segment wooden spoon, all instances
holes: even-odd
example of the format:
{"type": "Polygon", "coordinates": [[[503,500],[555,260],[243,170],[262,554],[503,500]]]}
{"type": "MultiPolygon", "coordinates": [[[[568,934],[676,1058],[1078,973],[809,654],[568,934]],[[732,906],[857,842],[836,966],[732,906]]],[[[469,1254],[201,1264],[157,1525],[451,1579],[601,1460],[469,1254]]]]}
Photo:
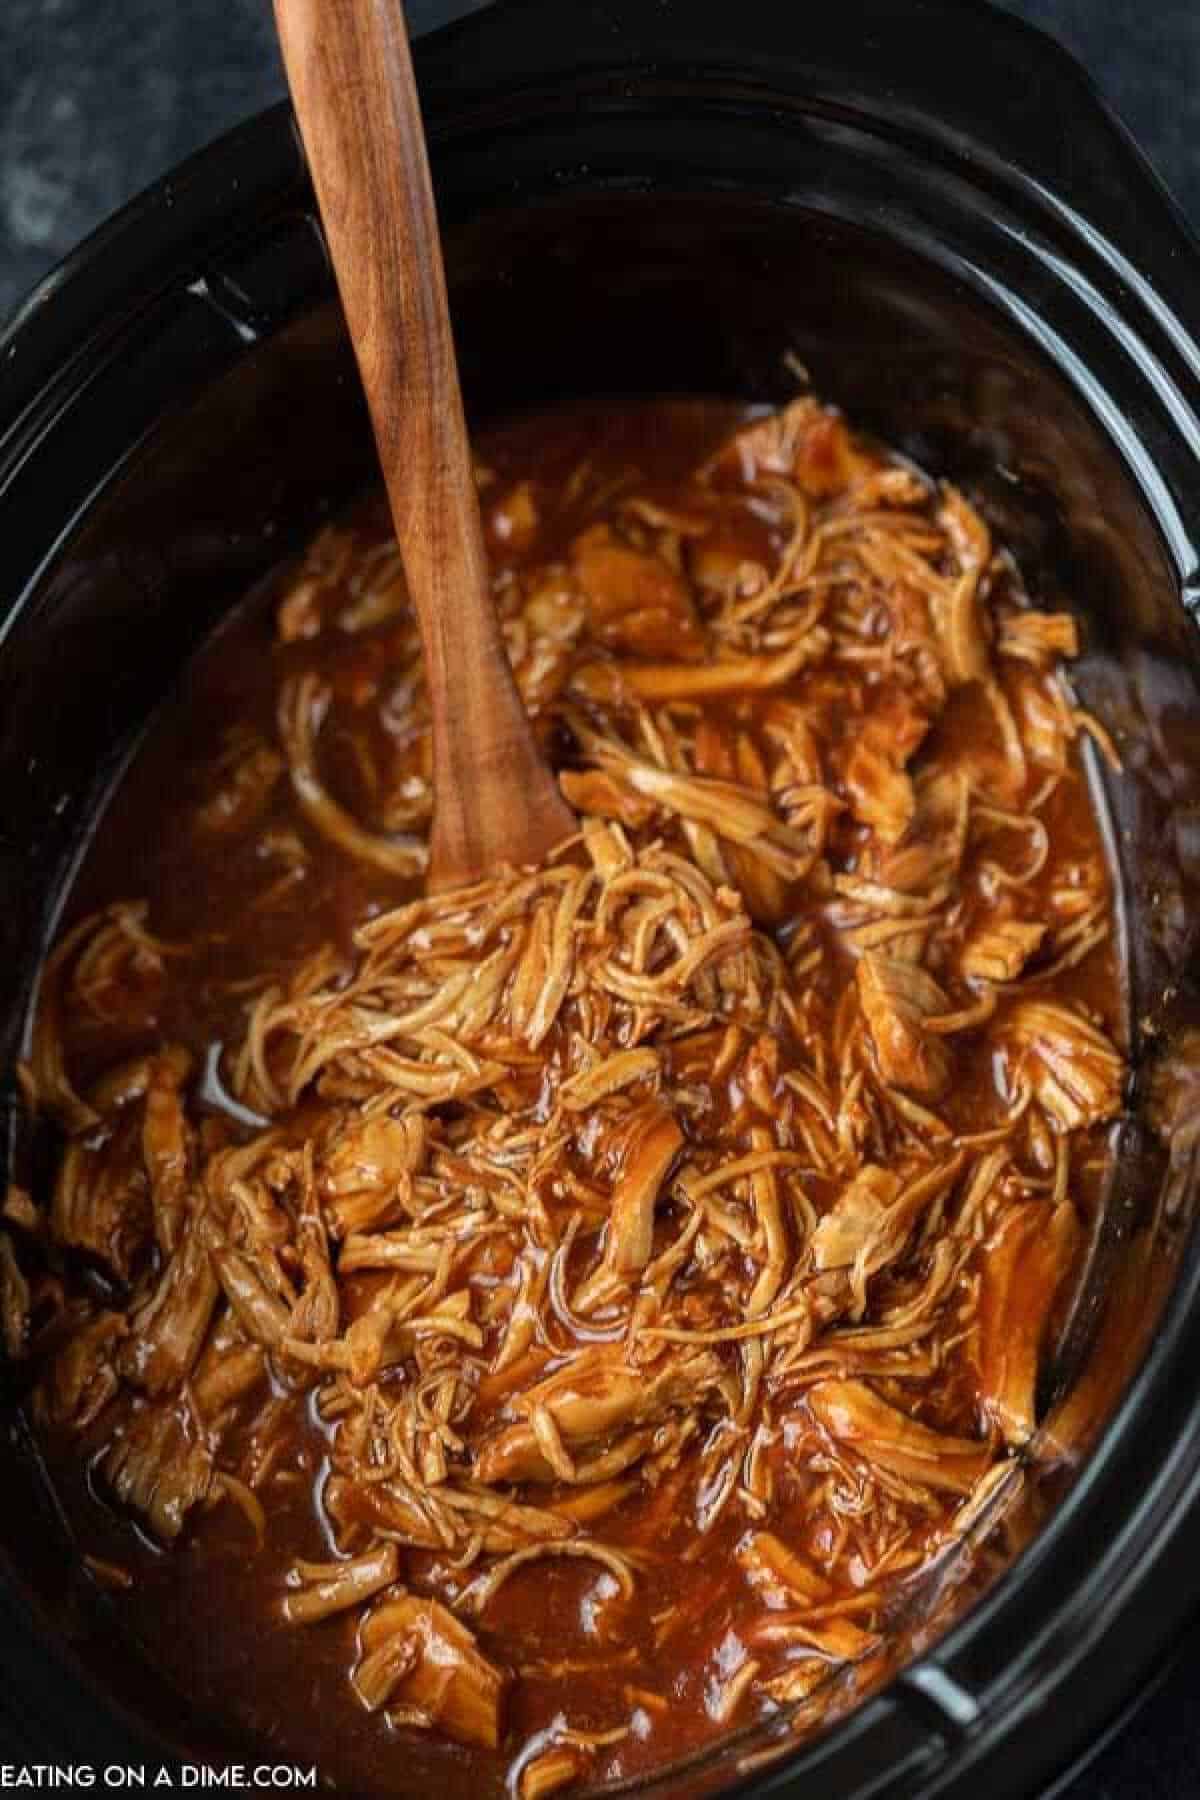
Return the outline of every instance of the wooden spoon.
{"type": "Polygon", "coordinates": [[[451,332],[436,215],[401,0],[274,0],[287,75],[351,337],[368,401],[403,565],[423,640],[432,725],[435,800],[429,885],[440,889],[491,874],[499,865],[538,862],[578,827],[539,751],[511,674],[491,597],[451,332]]]}

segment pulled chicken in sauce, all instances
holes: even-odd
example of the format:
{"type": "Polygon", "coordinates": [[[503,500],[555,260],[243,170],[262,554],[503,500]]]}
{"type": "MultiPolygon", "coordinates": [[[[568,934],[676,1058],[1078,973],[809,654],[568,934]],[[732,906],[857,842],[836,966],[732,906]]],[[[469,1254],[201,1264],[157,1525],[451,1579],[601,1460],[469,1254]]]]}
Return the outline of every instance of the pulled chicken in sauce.
{"type": "MultiPolygon", "coordinates": [[[[429,898],[421,888],[433,794],[418,638],[380,503],[324,528],[272,595],[217,637],[110,807],[44,976],[24,1079],[30,1104],[59,1131],[55,1178],[45,1197],[10,1191],[0,1247],[4,1342],[33,1368],[33,1412],[53,1466],[90,1471],[70,1508],[118,1605],[166,1607],[172,1572],[259,1639],[238,1667],[309,1667],[326,1738],[348,1717],[387,1791],[510,1791],[523,1800],[634,1775],[800,1700],[811,1724],[836,1673],[865,1690],[887,1668],[894,1621],[1036,1447],[1045,1362],[1084,1263],[1125,1078],[1111,885],[1079,747],[1113,751],[1060,672],[1079,647],[1073,615],[1039,609],[967,496],[851,433],[838,414],[806,396],[773,414],[682,401],[527,419],[484,440],[477,472],[499,614],[519,687],[580,826],[552,861],[429,898]],[[444,1746],[405,1773],[410,1745],[444,1746]]],[[[293,1726],[266,1675],[256,1701],[210,1669],[211,1690],[286,1738],[293,1726]]]]}

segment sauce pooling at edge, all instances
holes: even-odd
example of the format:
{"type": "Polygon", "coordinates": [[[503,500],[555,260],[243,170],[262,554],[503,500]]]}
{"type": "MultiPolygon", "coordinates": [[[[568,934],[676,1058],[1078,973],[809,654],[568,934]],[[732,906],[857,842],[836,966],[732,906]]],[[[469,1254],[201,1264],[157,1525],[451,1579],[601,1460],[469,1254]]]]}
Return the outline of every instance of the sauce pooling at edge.
{"type": "Polygon", "coordinates": [[[1057,672],[1077,647],[1073,619],[1033,609],[1013,565],[963,495],[854,437],[838,417],[806,398],[774,416],[681,401],[526,419],[486,440],[477,469],[499,611],[521,691],[582,823],[580,840],[552,864],[424,903],[420,887],[432,797],[419,649],[379,502],[323,531],[271,600],[247,609],[207,647],[110,804],[44,980],[31,1073],[39,1104],[65,1133],[55,1189],[35,1221],[49,1259],[4,1259],[10,1330],[37,1361],[36,1416],[83,1546],[169,1672],[358,1790],[545,1793],[637,1775],[797,1700],[879,1681],[901,1651],[900,1616],[1032,1436],[1039,1365],[1082,1262],[1123,1080],[1110,884],[1078,752],[1081,716],[1057,672]]]}

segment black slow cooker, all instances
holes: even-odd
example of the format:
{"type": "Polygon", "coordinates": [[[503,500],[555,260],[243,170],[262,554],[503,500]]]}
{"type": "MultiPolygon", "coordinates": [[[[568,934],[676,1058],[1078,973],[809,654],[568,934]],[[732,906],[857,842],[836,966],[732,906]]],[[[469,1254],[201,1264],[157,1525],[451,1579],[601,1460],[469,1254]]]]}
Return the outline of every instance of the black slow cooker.
{"type": "MultiPolygon", "coordinates": [[[[1048,1525],[976,1606],[895,1681],[813,1742],[744,1738],[646,1791],[1005,1796],[1042,1790],[1096,1744],[1170,1652],[1197,1607],[1190,1562],[1200,1548],[1200,1255],[1192,1233],[1200,1096],[1189,969],[1200,898],[1200,249],[1070,58],[1013,19],[952,0],[843,0],[821,7],[738,0],[511,0],[420,42],[417,52],[468,407],[479,417],[581,393],[686,390],[785,399],[800,365],[858,420],[983,497],[1044,593],[1068,595],[1088,619],[1080,695],[1116,735],[1125,769],[1107,779],[1137,1077],[1103,1225],[1044,1399],[1088,1451],[1048,1525]]],[[[2,1144],[11,1170],[37,1189],[38,1156],[13,1078],[39,956],[101,798],[189,652],[248,586],[372,476],[372,445],[289,112],[280,107],[241,127],[132,204],[35,293],[0,346],[0,892],[0,1061],[6,1073],[2,1144]]],[[[118,1607],[85,1580],[21,1420],[19,1370],[6,1371],[0,1445],[0,1715],[34,1760],[98,1764],[280,1760],[287,1737],[254,1746],[165,1682],[122,1629],[118,1607]]]]}

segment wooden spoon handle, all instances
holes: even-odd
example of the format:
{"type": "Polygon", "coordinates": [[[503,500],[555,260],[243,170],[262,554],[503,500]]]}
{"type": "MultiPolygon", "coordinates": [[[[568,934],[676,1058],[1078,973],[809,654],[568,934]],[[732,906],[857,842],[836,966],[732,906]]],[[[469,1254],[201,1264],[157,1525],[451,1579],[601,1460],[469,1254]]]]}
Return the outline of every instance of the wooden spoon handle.
{"type": "Polygon", "coordinates": [[[432,717],[435,801],[430,886],[445,887],[489,873],[500,864],[538,861],[577,827],[536,745],[511,674],[491,596],[452,338],[435,208],[401,0],[274,0],[280,43],[346,317],[367,396],[406,577],[422,635],[432,717]]]}

